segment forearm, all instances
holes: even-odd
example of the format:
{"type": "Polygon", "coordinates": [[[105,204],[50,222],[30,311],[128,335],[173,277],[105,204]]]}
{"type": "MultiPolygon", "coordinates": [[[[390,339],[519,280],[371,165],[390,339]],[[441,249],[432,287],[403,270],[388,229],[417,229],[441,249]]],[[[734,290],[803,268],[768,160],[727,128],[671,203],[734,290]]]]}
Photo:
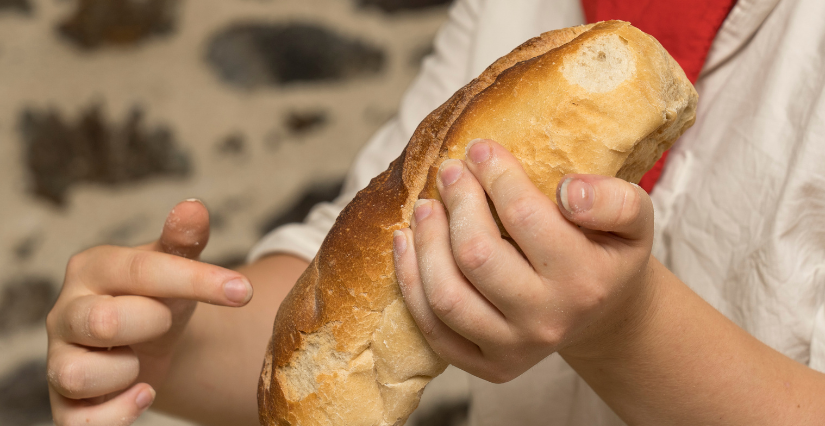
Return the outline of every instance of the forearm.
{"type": "Polygon", "coordinates": [[[197,421],[205,425],[257,425],[257,383],[267,342],[270,336],[277,308],[308,264],[304,261],[287,255],[274,255],[262,259],[239,270],[248,277],[254,289],[254,296],[246,307],[231,309],[204,304],[200,304],[191,320],[186,335],[180,341],[167,380],[158,392],[154,407],[178,416],[197,421]]]}
{"type": "Polygon", "coordinates": [[[651,258],[651,293],[648,314],[634,328],[632,333],[619,332],[617,340],[606,351],[564,356],[566,360],[621,417],[630,424],[707,424],[736,425],[771,424],[819,424],[825,416],[825,376],[781,354],[760,342],[730,321],[682,283],[655,259],[651,258]]]}

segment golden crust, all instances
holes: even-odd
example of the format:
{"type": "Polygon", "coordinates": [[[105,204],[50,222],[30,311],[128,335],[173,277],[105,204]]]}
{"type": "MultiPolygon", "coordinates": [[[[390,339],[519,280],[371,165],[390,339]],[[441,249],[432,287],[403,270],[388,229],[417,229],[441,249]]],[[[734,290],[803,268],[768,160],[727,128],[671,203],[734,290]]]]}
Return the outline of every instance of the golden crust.
{"type": "Polygon", "coordinates": [[[472,138],[493,138],[515,154],[539,188],[551,198],[560,177],[567,173],[595,173],[618,176],[635,182],[694,120],[697,95],[679,67],[656,41],[625,22],[613,21],[557,30],[529,40],[491,66],[422,121],[401,156],[352,200],[339,216],[314,260],[279,308],[257,392],[262,425],[367,425],[402,425],[415,407],[424,385],[447,366],[427,345],[403,304],[392,266],[392,231],[408,226],[413,204],[418,197],[438,198],[434,179],[437,168],[446,158],[463,158],[466,145],[472,138]]]}

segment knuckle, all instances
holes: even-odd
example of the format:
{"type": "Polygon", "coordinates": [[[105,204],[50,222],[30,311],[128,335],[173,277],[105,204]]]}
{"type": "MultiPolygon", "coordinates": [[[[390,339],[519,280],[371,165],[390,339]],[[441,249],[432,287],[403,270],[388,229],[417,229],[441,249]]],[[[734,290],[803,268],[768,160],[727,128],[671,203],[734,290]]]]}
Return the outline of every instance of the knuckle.
{"type": "Polygon", "coordinates": [[[477,234],[458,244],[455,250],[455,259],[461,269],[467,272],[472,272],[480,270],[493,258],[493,250],[492,245],[483,234],[477,234]]]}
{"type": "Polygon", "coordinates": [[[56,333],[59,328],[59,315],[54,306],[48,313],[45,320],[46,324],[46,328],[49,334],[52,335],[56,333]]]}
{"type": "Polygon", "coordinates": [[[67,415],[57,416],[61,418],[59,420],[55,417],[55,424],[58,426],[79,426],[85,424],[89,425],[91,419],[87,419],[81,420],[77,414],[73,415],[67,415]]]}
{"type": "Polygon", "coordinates": [[[57,363],[57,365],[50,365],[48,371],[48,378],[53,387],[61,394],[70,398],[79,394],[86,388],[86,373],[79,363],[70,361],[68,362],[57,363]]]}
{"type": "Polygon", "coordinates": [[[52,409],[52,413],[53,421],[55,426],[69,426],[74,424],[70,420],[68,414],[63,410],[58,410],[53,405],[52,409]]]}
{"type": "MultiPolygon", "coordinates": [[[[91,424],[100,424],[100,418],[95,421],[89,415],[82,412],[76,412],[69,415],[64,416],[61,423],[55,423],[60,426],[88,426],[91,424]]],[[[112,426],[124,425],[129,423],[118,422],[120,423],[111,423],[112,426]]]]}
{"type": "Polygon", "coordinates": [[[518,323],[513,329],[513,346],[526,345],[531,348],[552,348],[563,339],[565,319],[564,313],[566,309],[552,299],[528,294],[526,299],[534,301],[524,312],[532,312],[529,316],[518,319],[518,323]]]}
{"type": "Polygon", "coordinates": [[[518,375],[513,372],[512,368],[507,367],[506,364],[492,364],[486,368],[485,377],[482,377],[486,380],[496,384],[501,384],[506,383],[516,378],[518,375]]]}
{"type": "Polygon", "coordinates": [[[640,216],[642,209],[642,198],[639,194],[638,191],[633,188],[628,188],[625,192],[619,209],[616,212],[615,222],[618,224],[628,224],[633,222],[640,216]]]}
{"type": "Polygon", "coordinates": [[[429,342],[431,339],[434,341],[438,340],[437,325],[436,321],[426,321],[418,324],[419,328],[422,333],[427,339],[429,342]]]}
{"type": "Polygon", "coordinates": [[[520,374],[511,368],[509,369],[503,369],[498,377],[499,383],[506,383],[511,381],[518,377],[520,374]]]}
{"type": "Polygon", "coordinates": [[[78,275],[83,268],[86,263],[87,259],[89,255],[89,250],[72,255],[68,260],[66,268],[66,278],[72,277],[78,275]]]}
{"type": "Polygon", "coordinates": [[[445,340],[446,334],[441,323],[437,320],[431,320],[418,324],[419,329],[427,342],[432,349],[438,356],[451,363],[450,356],[450,352],[445,350],[445,348],[449,343],[445,340]]]}
{"type": "Polygon", "coordinates": [[[561,343],[564,334],[562,330],[556,326],[550,325],[543,325],[545,326],[540,326],[535,329],[531,330],[529,340],[536,344],[544,347],[555,348],[561,343]]]}
{"type": "Polygon", "coordinates": [[[99,341],[110,341],[116,337],[120,326],[120,320],[118,310],[112,304],[106,303],[97,303],[90,308],[87,320],[88,321],[87,328],[90,336],[99,341]]]}
{"type": "Polygon", "coordinates": [[[150,252],[135,252],[137,253],[132,253],[128,260],[128,270],[130,282],[134,288],[138,288],[143,276],[145,275],[147,266],[150,260],[148,257],[150,252]]]}
{"type": "Polygon", "coordinates": [[[523,195],[510,200],[500,213],[500,217],[504,223],[508,224],[516,228],[523,228],[528,229],[533,227],[538,219],[537,213],[539,212],[537,200],[530,196],[523,195]]]}
{"type": "Polygon", "coordinates": [[[443,285],[434,290],[430,298],[430,303],[434,313],[441,318],[448,318],[460,311],[460,308],[463,304],[464,299],[462,295],[455,287],[448,285],[443,285]]]}
{"type": "Polygon", "coordinates": [[[579,303],[582,308],[586,310],[594,310],[603,306],[609,297],[609,293],[606,287],[597,283],[591,284],[584,287],[582,292],[579,297],[579,303]]]}

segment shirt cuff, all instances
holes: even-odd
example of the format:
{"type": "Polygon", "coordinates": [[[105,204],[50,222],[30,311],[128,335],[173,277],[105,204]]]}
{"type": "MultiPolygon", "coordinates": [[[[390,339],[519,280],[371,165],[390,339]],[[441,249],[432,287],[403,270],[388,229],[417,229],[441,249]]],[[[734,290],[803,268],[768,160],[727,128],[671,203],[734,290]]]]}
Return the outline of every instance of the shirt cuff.
{"type": "Polygon", "coordinates": [[[278,253],[293,255],[310,262],[315,256],[341,210],[339,206],[333,203],[320,203],[314,207],[303,223],[294,223],[281,226],[272,231],[262,238],[252,249],[247,257],[247,262],[251,263],[265,256],[278,253]]]}

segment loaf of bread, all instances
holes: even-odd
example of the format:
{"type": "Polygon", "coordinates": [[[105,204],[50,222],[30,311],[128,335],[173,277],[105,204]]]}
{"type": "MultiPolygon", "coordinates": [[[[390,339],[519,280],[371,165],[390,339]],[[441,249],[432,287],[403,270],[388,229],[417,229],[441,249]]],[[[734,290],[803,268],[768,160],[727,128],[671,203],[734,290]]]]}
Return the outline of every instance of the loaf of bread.
{"type": "Polygon", "coordinates": [[[586,173],[616,176],[635,183],[694,121],[697,95],[683,71],[656,40],[623,21],[611,21],[548,32],[528,41],[500,59],[423,120],[399,158],[362,190],[341,213],[313,261],[279,308],[260,379],[258,392],[260,421],[263,425],[296,426],[379,426],[402,425],[417,405],[424,386],[447,366],[429,347],[405,306],[393,271],[392,232],[409,226],[413,205],[418,198],[438,198],[434,177],[441,162],[449,158],[463,159],[468,142],[476,138],[492,138],[516,155],[535,184],[551,198],[563,174],[586,173]]]}

